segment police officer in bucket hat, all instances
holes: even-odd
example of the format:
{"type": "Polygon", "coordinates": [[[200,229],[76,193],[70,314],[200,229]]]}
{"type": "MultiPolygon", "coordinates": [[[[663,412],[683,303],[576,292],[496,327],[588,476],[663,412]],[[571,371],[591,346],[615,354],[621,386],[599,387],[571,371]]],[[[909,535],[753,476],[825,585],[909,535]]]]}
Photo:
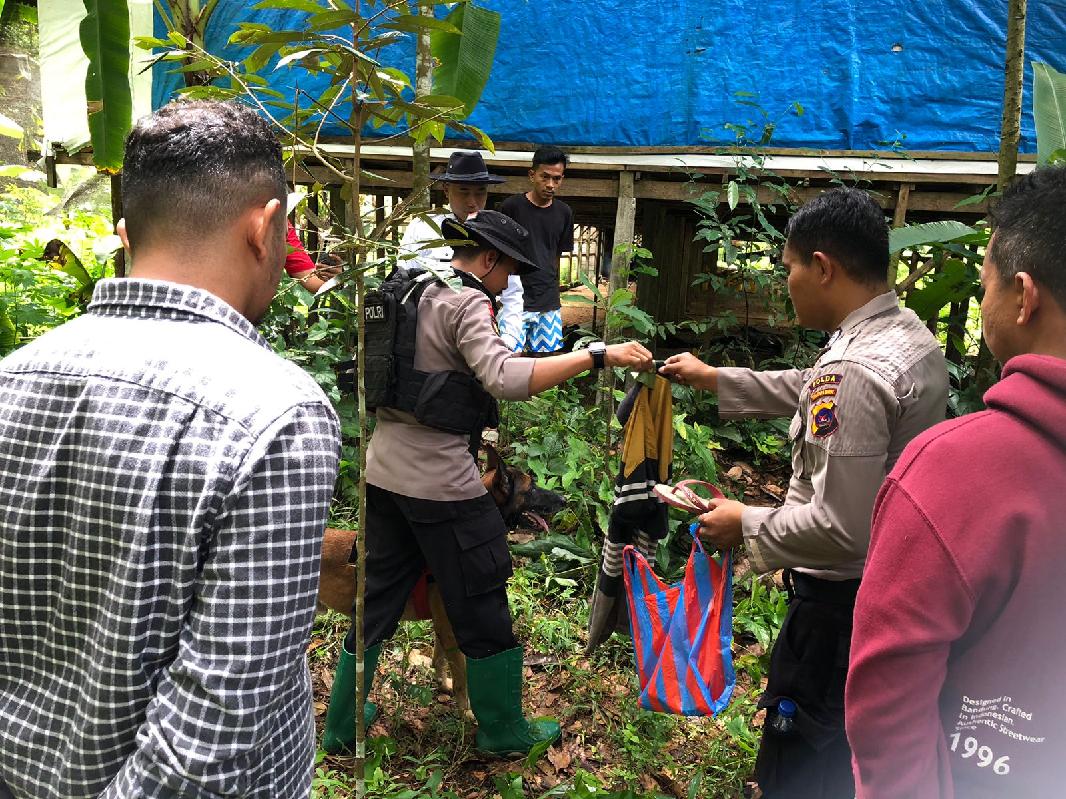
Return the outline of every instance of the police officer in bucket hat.
{"type": "MultiPolygon", "coordinates": [[[[652,354],[636,341],[610,345],[597,342],[582,350],[535,360],[512,352],[497,333],[494,298],[507,286],[509,276],[537,270],[526,229],[499,212],[477,211],[461,221],[445,220],[441,232],[458,243],[449,269],[462,285],[457,291],[432,273],[400,267],[391,279],[420,282],[414,291],[401,287],[416,318],[412,331],[396,327],[395,386],[377,410],[377,424],[369,445],[366,470],[367,484],[365,624],[367,692],[385,640],[393,635],[413,587],[427,566],[437,583],[459,645],[466,657],[471,708],[478,722],[477,749],[495,755],[526,753],[539,742],[557,739],[561,731],[556,721],[528,720],[522,710],[523,651],[515,637],[505,589],[512,570],[505,523],[482,483],[475,455],[482,428],[496,423],[496,399],[522,401],[586,371],[611,366],[651,370],[652,354]],[[411,344],[412,358],[407,361],[398,354],[411,344]]],[[[355,669],[353,629],[346,638],[332,690],[322,746],[329,752],[344,751],[354,740],[355,669]]],[[[377,707],[367,702],[365,720],[372,721],[377,707]]]]}

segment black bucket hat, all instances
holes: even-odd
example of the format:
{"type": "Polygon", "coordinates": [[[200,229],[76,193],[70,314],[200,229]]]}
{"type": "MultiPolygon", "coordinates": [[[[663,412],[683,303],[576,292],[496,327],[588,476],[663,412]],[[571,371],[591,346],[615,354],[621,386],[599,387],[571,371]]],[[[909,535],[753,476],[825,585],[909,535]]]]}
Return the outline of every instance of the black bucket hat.
{"type": "Polygon", "coordinates": [[[460,151],[451,153],[445,172],[434,173],[431,177],[435,180],[444,182],[497,184],[505,182],[505,178],[490,174],[487,170],[483,157],[478,151],[460,151]]]}
{"type": "Polygon", "coordinates": [[[440,227],[445,238],[455,240],[470,240],[481,246],[495,249],[515,260],[518,265],[516,274],[528,274],[540,269],[533,257],[530,234],[523,227],[506,215],[497,211],[483,210],[469,215],[463,224],[452,218],[445,218],[440,227]]]}

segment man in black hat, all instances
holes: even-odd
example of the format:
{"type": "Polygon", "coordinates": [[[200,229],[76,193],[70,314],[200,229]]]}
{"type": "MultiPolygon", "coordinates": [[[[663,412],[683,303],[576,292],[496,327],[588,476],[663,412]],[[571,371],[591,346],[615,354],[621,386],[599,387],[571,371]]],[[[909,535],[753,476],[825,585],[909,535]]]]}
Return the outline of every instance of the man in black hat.
{"type": "MultiPolygon", "coordinates": [[[[396,407],[377,407],[377,422],[367,453],[366,583],[364,636],[367,646],[364,661],[367,692],[384,642],[393,634],[412,589],[427,566],[436,580],[461,651],[466,655],[471,707],[478,721],[477,749],[493,754],[527,753],[533,746],[559,736],[559,725],[551,721],[529,721],[521,710],[523,653],[513,633],[505,585],[512,572],[505,522],[482,483],[470,439],[480,442],[480,427],[495,415],[495,399],[524,400],[589,369],[611,366],[650,369],[652,353],[636,342],[606,346],[600,341],[586,349],[541,359],[522,357],[509,350],[495,328],[494,300],[512,275],[536,271],[529,233],[508,216],[492,211],[478,211],[460,222],[447,219],[442,225],[445,238],[473,242],[454,251],[451,267],[463,283],[460,291],[430,279],[418,298],[413,365],[403,363],[396,350],[396,407]],[[416,370],[422,389],[405,386],[403,375],[416,370]],[[402,397],[418,396],[417,406],[404,409],[402,397]],[[464,427],[463,410],[472,410],[473,426],[464,427]]],[[[354,740],[355,668],[353,631],[345,640],[332,691],[322,746],[329,752],[343,751],[354,740]]],[[[372,721],[377,709],[368,702],[365,721],[372,721]]]]}
{"type": "Polygon", "coordinates": [[[445,219],[452,218],[462,223],[471,214],[486,208],[489,185],[503,183],[504,178],[488,173],[483,156],[479,152],[462,150],[451,153],[445,172],[432,175],[433,179],[443,185],[450,214],[437,214],[416,217],[410,220],[400,243],[401,266],[417,266],[435,271],[451,268],[452,248],[448,246],[425,247],[425,243],[442,240],[440,228],[445,219]]]}

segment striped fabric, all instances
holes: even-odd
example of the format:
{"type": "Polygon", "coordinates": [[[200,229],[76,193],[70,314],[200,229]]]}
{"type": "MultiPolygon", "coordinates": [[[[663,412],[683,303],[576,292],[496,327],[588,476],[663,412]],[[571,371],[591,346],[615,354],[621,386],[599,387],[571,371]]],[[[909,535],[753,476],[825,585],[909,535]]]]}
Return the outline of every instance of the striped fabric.
{"type": "MultiPolygon", "coordinates": [[[[653,458],[646,449],[641,449],[642,458],[627,472],[625,456],[615,484],[614,500],[602,550],[601,566],[590,602],[589,624],[586,652],[591,653],[613,633],[629,634],[630,628],[622,578],[622,551],[628,545],[634,545],[650,563],[654,564],[657,545],[668,533],[668,508],[653,492],[654,485],[670,474],[670,453],[663,453],[667,458],[664,469],[657,456],[653,458]]],[[[618,408],[618,418],[625,426],[623,452],[628,452],[633,443],[632,437],[639,432],[646,432],[641,414],[651,413],[651,404],[640,401],[641,395],[650,393],[642,384],[636,383],[618,408]]],[[[672,414],[667,408],[653,422],[671,431],[672,414]]],[[[657,434],[641,437],[642,444],[646,445],[657,439],[657,434]]]]}
{"type": "Polygon", "coordinates": [[[561,350],[564,344],[561,309],[543,312],[524,311],[520,320],[502,322],[501,333],[515,352],[549,353],[561,350]]]}
{"type": "Polygon", "coordinates": [[[176,284],[128,279],[100,281],[87,314],[56,329],[0,362],[0,652],[0,778],[18,799],[103,799],[219,796],[298,799],[309,795],[315,746],[306,650],[315,609],[322,533],[338,465],[338,424],[330,404],[309,376],[273,353],[247,320],[212,294],[176,284]]]}
{"type": "Polygon", "coordinates": [[[728,705],[735,682],[731,653],[732,635],[732,592],[731,561],[728,552],[720,563],[706,554],[696,534],[697,524],[690,527],[694,541],[683,581],[668,586],[655,574],[645,558],[631,545],[623,550],[624,575],[640,689],[640,705],[645,709],[684,715],[714,716],[728,705]]]}

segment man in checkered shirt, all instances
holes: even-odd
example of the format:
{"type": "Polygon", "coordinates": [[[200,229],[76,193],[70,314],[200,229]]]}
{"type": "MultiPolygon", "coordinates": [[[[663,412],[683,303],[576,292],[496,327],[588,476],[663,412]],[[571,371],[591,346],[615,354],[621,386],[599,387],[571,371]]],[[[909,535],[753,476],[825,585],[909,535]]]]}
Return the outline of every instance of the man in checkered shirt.
{"type": "Polygon", "coordinates": [[[285,187],[280,148],[264,120],[239,105],[197,102],[171,105],[139,121],[127,140],[120,233],[132,257],[131,278],[100,281],[86,315],[50,332],[0,362],[0,734],[0,789],[19,799],[153,797],[308,797],[315,748],[306,652],[316,601],[321,538],[337,469],[339,437],[336,415],[311,378],[272,352],[253,326],[273,299],[285,257],[285,187]]]}

